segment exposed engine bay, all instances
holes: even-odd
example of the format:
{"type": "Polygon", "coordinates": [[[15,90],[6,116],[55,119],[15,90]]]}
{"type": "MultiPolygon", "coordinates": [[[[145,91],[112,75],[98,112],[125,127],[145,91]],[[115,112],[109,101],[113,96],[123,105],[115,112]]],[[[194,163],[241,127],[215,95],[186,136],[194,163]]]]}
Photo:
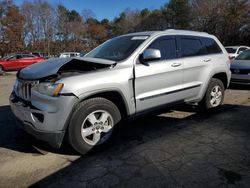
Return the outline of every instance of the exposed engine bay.
{"type": "Polygon", "coordinates": [[[117,64],[114,62],[112,62],[104,60],[95,60],[98,62],[91,61],[87,61],[91,58],[68,58],[66,59],[50,59],[50,60],[35,64],[22,70],[17,73],[17,77],[18,79],[27,80],[39,80],[40,82],[45,81],[55,81],[65,77],[81,74],[88,72],[97,71],[103,69],[108,69],[112,68],[117,64]]]}

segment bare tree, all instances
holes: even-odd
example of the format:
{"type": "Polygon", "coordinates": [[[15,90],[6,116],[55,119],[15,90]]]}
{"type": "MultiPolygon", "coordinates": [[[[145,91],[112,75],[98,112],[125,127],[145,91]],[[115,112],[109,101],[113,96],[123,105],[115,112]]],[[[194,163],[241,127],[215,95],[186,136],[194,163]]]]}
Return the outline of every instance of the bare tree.
{"type": "Polygon", "coordinates": [[[146,9],[140,10],[127,9],[118,16],[112,20],[104,19],[99,22],[92,10],[86,9],[82,10],[80,15],[76,10],[70,10],[61,4],[55,5],[46,0],[28,0],[23,2],[20,9],[10,0],[0,0],[0,53],[3,54],[21,50],[45,52],[49,54],[56,54],[63,51],[88,51],[106,40],[112,37],[122,34],[136,31],[163,30],[170,28],[192,29],[206,32],[217,35],[224,44],[243,44],[250,45],[250,0],[171,0],[159,9],[152,10],[146,9]]]}
{"type": "Polygon", "coordinates": [[[249,10],[250,12],[249,5],[249,0],[224,0],[226,1],[218,0],[192,0],[192,16],[193,14],[192,25],[193,29],[203,31],[217,35],[221,39],[224,44],[237,44],[240,40],[242,27],[246,24],[247,17],[249,10]]]}
{"type": "Polygon", "coordinates": [[[5,53],[8,53],[15,52],[23,50],[23,25],[23,18],[19,11],[18,7],[15,6],[15,5],[11,5],[7,7],[6,14],[3,16],[2,21],[3,33],[4,41],[5,53]]]}

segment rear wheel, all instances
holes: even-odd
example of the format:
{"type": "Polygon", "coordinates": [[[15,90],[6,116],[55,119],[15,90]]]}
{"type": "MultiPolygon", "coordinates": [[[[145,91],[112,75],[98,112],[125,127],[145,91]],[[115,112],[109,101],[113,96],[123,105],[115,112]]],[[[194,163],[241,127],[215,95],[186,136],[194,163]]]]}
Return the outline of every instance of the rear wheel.
{"type": "Polygon", "coordinates": [[[208,109],[215,108],[219,106],[223,103],[224,95],[224,86],[221,80],[213,78],[212,77],[211,82],[210,82],[205,95],[203,99],[200,104],[203,109],[208,109]]]}
{"type": "Polygon", "coordinates": [[[68,131],[69,141],[70,145],[77,151],[82,154],[84,154],[91,150],[95,146],[101,145],[105,143],[110,139],[115,125],[121,120],[121,116],[119,111],[115,104],[108,100],[103,98],[92,98],[94,99],[89,99],[79,104],[72,116],[69,127],[68,131]]]}

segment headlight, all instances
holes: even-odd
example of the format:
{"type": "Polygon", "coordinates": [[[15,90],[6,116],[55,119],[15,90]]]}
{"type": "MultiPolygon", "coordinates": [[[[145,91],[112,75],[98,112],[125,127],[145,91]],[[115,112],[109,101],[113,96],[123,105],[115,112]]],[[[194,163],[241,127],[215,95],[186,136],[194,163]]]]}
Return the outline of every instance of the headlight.
{"type": "Polygon", "coordinates": [[[34,86],[33,89],[34,90],[42,94],[50,96],[58,96],[59,92],[62,90],[63,86],[63,84],[62,83],[58,83],[42,82],[44,83],[40,83],[34,86]]]}

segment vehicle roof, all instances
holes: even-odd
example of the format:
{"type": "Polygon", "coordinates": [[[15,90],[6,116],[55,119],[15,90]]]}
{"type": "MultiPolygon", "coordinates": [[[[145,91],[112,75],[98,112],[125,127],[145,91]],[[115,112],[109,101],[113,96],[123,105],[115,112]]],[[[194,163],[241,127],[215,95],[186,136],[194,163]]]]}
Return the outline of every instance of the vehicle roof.
{"type": "Polygon", "coordinates": [[[204,36],[211,36],[210,34],[203,32],[194,31],[186,30],[182,30],[170,29],[166,29],[168,30],[160,31],[155,31],[139,32],[127,34],[125,35],[148,35],[153,36],[151,35],[165,34],[172,35],[170,34],[177,35],[187,35],[204,36]]]}
{"type": "Polygon", "coordinates": [[[237,49],[241,47],[245,47],[250,48],[247,46],[227,46],[224,48],[230,48],[237,49]]]}
{"type": "Polygon", "coordinates": [[[35,55],[28,53],[17,53],[8,55],[9,56],[24,55],[28,55],[36,57],[35,55]]]}
{"type": "Polygon", "coordinates": [[[74,53],[80,53],[78,52],[64,52],[59,54],[63,54],[74,53]]]}
{"type": "Polygon", "coordinates": [[[245,52],[249,52],[250,50],[250,49],[245,49],[247,50],[242,51],[242,53],[245,52]]]}

